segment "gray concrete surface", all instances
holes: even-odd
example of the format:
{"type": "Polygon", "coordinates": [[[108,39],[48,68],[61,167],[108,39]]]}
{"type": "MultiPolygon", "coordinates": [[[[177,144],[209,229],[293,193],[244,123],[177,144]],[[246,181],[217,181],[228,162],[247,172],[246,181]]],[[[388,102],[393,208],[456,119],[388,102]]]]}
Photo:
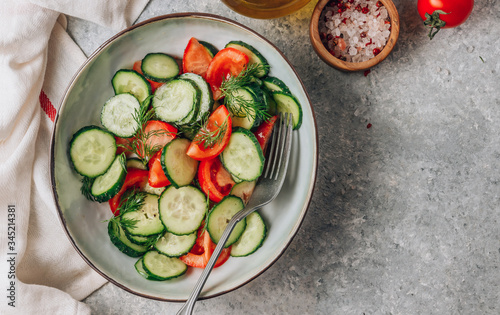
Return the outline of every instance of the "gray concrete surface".
{"type": "MultiPolygon", "coordinates": [[[[152,0],[138,20],[174,12],[196,11],[219,14],[245,24],[274,42],[290,60],[305,83],[316,113],[320,148],[318,176],[314,197],[304,223],[286,253],[265,273],[244,287],[225,295],[198,303],[194,312],[203,314],[500,314],[500,205],[500,58],[500,1],[478,0],[469,20],[461,27],[442,31],[430,42],[416,10],[416,1],[394,1],[401,16],[401,30],[399,40],[393,53],[366,76],[361,73],[346,74],[328,67],[314,53],[308,38],[308,24],[315,0],[294,15],[273,20],[253,20],[236,14],[216,0],[185,1],[152,0]]],[[[181,304],[152,301],[132,295],[108,283],[85,300],[95,314],[175,314],[181,304]]],[[[70,17],[69,32],[88,55],[112,34],[111,30],[70,17]]]]}

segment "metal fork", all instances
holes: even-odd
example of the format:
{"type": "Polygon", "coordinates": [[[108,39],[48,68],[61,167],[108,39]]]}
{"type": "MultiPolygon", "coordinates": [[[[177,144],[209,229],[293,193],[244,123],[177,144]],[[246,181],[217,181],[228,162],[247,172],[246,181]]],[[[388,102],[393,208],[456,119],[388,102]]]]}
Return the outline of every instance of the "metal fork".
{"type": "Polygon", "coordinates": [[[280,114],[274,129],[269,150],[269,155],[267,159],[260,179],[248,203],[244,209],[235,214],[229,222],[222,235],[208,263],[188,299],[181,309],[178,311],[177,315],[192,314],[195,303],[215,264],[223,249],[225,244],[236,224],[242,220],[247,216],[259,208],[271,202],[279,193],[283,184],[288,164],[291,149],[292,129],[292,114],[288,113],[280,114]]]}

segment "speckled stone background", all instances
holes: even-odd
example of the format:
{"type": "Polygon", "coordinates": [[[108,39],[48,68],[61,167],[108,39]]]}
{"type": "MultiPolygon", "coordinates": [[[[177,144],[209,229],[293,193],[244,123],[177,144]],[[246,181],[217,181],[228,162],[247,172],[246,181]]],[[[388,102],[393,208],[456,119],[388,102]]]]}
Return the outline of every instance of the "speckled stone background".
{"type": "MultiPolygon", "coordinates": [[[[401,19],[400,39],[391,55],[366,76],[361,73],[346,74],[329,67],[316,56],[309,42],[308,25],[316,0],[293,15],[273,20],[254,20],[235,14],[217,0],[182,1],[152,0],[138,20],[168,13],[194,11],[218,14],[235,20],[250,27],[276,44],[290,60],[304,82],[315,110],[320,148],[318,175],[314,196],[304,223],[291,245],[277,263],[251,283],[226,295],[197,303],[195,313],[203,314],[500,314],[500,308],[500,136],[500,2],[493,0],[478,0],[470,19],[461,27],[442,31],[430,42],[416,10],[416,1],[395,0],[401,19]]],[[[143,299],[108,284],[84,300],[96,314],[175,314],[181,305],[143,299]]],[[[69,32],[87,55],[115,32],[79,19],[69,18],[69,32]]]]}

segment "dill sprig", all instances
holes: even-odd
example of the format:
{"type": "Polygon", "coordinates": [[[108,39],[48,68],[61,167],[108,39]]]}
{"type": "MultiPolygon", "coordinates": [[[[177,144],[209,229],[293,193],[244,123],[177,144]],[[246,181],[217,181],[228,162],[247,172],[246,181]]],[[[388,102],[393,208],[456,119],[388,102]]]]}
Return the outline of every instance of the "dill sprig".
{"type": "Polygon", "coordinates": [[[123,196],[119,206],[117,210],[119,214],[103,222],[107,222],[111,221],[123,228],[133,229],[139,221],[136,219],[131,219],[123,218],[123,215],[128,212],[140,210],[144,203],[147,193],[135,189],[128,192],[123,196]]]}
{"type": "Polygon", "coordinates": [[[161,146],[157,144],[150,144],[152,143],[151,139],[155,137],[160,137],[167,134],[171,134],[171,132],[164,130],[153,130],[146,132],[146,126],[148,121],[155,117],[154,111],[149,109],[149,102],[153,96],[150,96],[145,99],[138,110],[133,114],[133,118],[140,127],[136,135],[130,138],[126,138],[126,143],[117,145],[127,151],[133,153],[138,156],[138,157],[145,166],[149,159],[153,154],[161,149],[161,146]]]}
{"type": "Polygon", "coordinates": [[[257,120],[268,120],[271,116],[267,110],[266,104],[246,99],[239,94],[237,90],[253,83],[257,74],[269,67],[268,65],[256,64],[250,64],[236,76],[231,76],[223,80],[220,87],[222,97],[224,97],[224,103],[233,116],[238,117],[253,117],[257,120]]]}
{"type": "Polygon", "coordinates": [[[198,130],[193,140],[196,143],[200,145],[205,149],[221,144],[229,128],[228,123],[228,116],[226,116],[224,120],[220,125],[215,121],[214,126],[209,126],[212,128],[209,128],[208,121],[208,114],[203,116],[201,120],[195,124],[194,128],[198,130]]]}
{"type": "Polygon", "coordinates": [[[84,176],[81,180],[82,185],[80,189],[81,192],[83,196],[87,199],[91,201],[96,201],[95,198],[91,192],[92,186],[94,182],[95,179],[84,176]]]}

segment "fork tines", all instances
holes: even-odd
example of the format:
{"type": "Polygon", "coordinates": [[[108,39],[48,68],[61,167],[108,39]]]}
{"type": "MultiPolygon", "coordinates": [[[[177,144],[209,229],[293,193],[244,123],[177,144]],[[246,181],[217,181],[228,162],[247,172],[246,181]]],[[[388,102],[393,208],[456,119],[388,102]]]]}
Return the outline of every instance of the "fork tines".
{"type": "Polygon", "coordinates": [[[264,178],[268,178],[277,180],[283,160],[287,161],[288,156],[290,149],[290,141],[293,124],[292,120],[293,116],[291,113],[280,113],[276,124],[273,131],[271,142],[269,149],[269,155],[265,165],[264,178]]]}

